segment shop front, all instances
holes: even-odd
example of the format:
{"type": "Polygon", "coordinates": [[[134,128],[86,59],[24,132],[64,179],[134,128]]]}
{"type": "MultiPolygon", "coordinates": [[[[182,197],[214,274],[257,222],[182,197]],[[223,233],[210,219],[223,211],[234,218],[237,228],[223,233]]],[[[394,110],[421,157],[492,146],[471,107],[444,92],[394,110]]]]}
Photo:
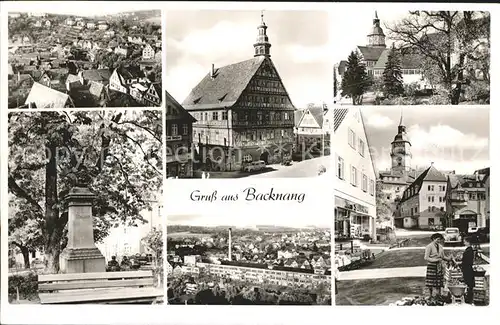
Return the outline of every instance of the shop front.
{"type": "Polygon", "coordinates": [[[375,228],[374,217],[369,214],[369,209],[367,206],[350,201],[339,197],[335,197],[335,238],[362,238],[368,236],[371,238],[375,238],[375,228]]]}
{"type": "Polygon", "coordinates": [[[178,154],[179,159],[175,159],[173,155],[171,156],[167,156],[167,167],[166,174],[167,178],[189,178],[193,177],[193,163],[190,153],[184,153],[181,158],[178,154]]]}

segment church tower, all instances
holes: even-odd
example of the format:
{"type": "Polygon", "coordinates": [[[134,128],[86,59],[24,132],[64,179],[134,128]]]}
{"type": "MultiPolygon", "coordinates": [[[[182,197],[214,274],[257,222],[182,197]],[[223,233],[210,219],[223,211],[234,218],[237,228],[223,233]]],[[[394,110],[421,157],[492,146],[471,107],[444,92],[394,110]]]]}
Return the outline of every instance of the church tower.
{"type": "Polygon", "coordinates": [[[368,41],[368,46],[373,47],[386,47],[385,39],[385,35],[381,27],[380,26],[380,21],[378,17],[376,10],[375,13],[375,17],[373,20],[373,24],[371,33],[367,35],[368,41]]]}
{"type": "Polygon", "coordinates": [[[411,160],[412,156],[411,151],[411,144],[409,140],[406,132],[406,128],[403,123],[403,114],[401,113],[400,121],[398,128],[398,132],[391,144],[392,148],[390,153],[392,164],[391,170],[397,172],[407,172],[411,170],[411,160]]]}
{"type": "Polygon", "coordinates": [[[261,14],[261,23],[258,27],[258,35],[256,41],[254,45],[255,52],[254,57],[260,56],[271,57],[270,52],[271,44],[269,43],[269,39],[266,33],[267,29],[267,27],[264,21],[263,16],[263,11],[261,14]]]}

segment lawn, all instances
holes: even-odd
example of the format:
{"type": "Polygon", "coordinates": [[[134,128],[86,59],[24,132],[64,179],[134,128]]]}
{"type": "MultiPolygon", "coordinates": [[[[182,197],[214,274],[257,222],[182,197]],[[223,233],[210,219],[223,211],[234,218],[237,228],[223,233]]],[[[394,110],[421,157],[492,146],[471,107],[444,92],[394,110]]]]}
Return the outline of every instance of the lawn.
{"type": "MultiPolygon", "coordinates": [[[[389,250],[378,255],[372,263],[363,269],[393,268],[400,267],[406,267],[425,266],[428,264],[424,259],[424,249],[409,249],[407,250],[389,250]]],[[[476,261],[476,264],[487,264],[483,259],[476,261]]],[[[450,251],[456,254],[459,251],[454,250],[450,251]]],[[[447,253],[451,253],[448,250],[447,253]]]]}
{"type": "MultiPolygon", "coordinates": [[[[341,281],[337,283],[338,293],[335,298],[336,305],[388,305],[397,301],[405,297],[426,296],[427,292],[425,285],[425,277],[406,277],[404,278],[393,278],[377,279],[359,280],[341,281]]],[[[489,299],[489,294],[487,294],[487,302],[489,299]]]]}
{"type": "Polygon", "coordinates": [[[388,305],[404,297],[411,296],[423,296],[425,289],[425,278],[419,277],[417,278],[395,278],[377,279],[359,280],[341,281],[337,283],[338,293],[335,298],[336,305],[388,305]]]}

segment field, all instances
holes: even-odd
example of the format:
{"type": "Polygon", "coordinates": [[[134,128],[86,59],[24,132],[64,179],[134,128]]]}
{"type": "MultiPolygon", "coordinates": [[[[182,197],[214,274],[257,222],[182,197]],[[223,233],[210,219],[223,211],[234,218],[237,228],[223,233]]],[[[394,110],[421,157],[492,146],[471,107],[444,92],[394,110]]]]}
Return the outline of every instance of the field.
{"type": "Polygon", "coordinates": [[[172,239],[187,238],[185,237],[195,238],[199,238],[210,237],[211,235],[212,234],[204,233],[196,233],[184,232],[168,233],[167,231],[167,237],[172,239]]]}

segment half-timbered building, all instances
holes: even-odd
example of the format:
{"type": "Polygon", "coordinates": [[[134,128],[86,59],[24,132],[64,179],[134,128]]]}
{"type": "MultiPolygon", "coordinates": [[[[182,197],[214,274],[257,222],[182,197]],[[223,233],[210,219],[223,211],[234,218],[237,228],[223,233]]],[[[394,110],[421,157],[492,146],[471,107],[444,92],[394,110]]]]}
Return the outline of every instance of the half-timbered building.
{"type": "Polygon", "coordinates": [[[197,120],[193,125],[193,139],[200,157],[208,170],[239,170],[248,162],[262,160],[268,163],[278,163],[286,156],[291,154],[293,143],[294,113],[295,109],[286,90],[270,55],[271,44],[266,33],[267,27],[263,20],[258,27],[258,35],[255,45],[254,58],[218,68],[213,65],[209,73],[194,88],[182,104],[197,120]]]}

